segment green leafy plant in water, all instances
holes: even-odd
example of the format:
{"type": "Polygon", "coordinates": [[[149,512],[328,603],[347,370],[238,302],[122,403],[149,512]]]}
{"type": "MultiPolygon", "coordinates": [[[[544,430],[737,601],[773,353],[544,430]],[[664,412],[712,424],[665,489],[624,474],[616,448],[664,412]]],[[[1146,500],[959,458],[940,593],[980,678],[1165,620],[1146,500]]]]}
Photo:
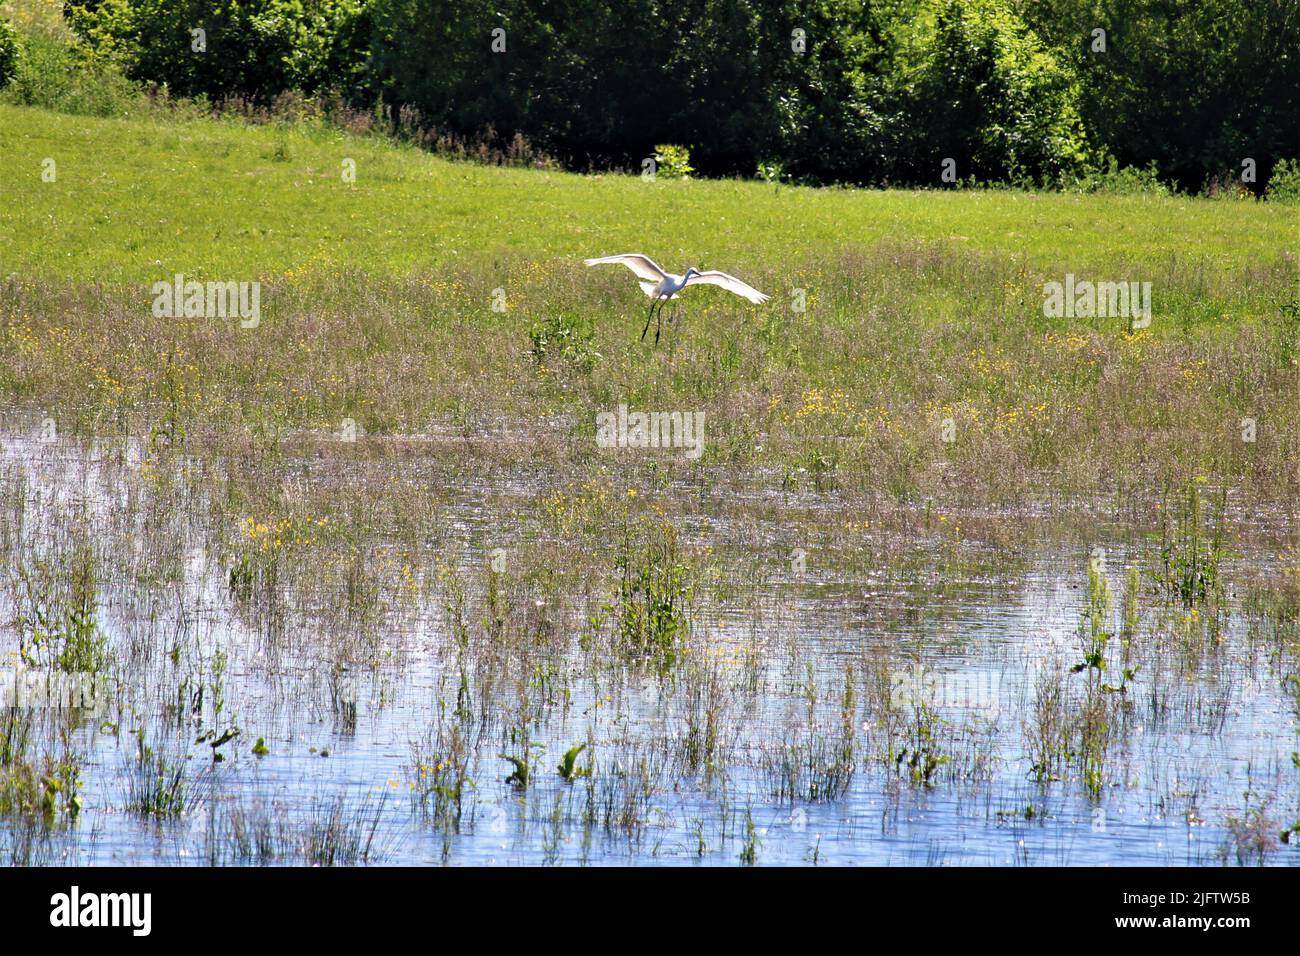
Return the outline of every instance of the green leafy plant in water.
{"type": "Polygon", "coordinates": [[[934,776],[939,768],[951,762],[951,757],[941,752],[936,731],[939,725],[939,718],[923,700],[915,706],[915,716],[911,746],[902,748],[895,758],[895,765],[899,768],[906,766],[911,784],[929,789],[934,786],[934,776]]]}
{"type": "Polygon", "coordinates": [[[1103,571],[1093,562],[1088,569],[1088,596],[1081,618],[1079,629],[1083,650],[1083,658],[1070,668],[1072,674],[1085,673],[1087,679],[1078,720],[1078,746],[1072,755],[1077,759],[1085,786],[1094,797],[1099,795],[1103,786],[1106,757],[1113,731],[1117,705],[1110,700],[1111,695],[1127,694],[1128,683],[1136,678],[1137,667],[1123,667],[1121,681],[1118,685],[1105,681],[1104,674],[1108,668],[1107,653],[1112,634],[1110,627],[1112,604],[1111,592],[1103,571]]]}
{"type": "Polygon", "coordinates": [[[189,779],[186,772],[185,757],[173,758],[155,751],[146,741],[144,729],[136,731],[137,755],[130,781],[127,809],[141,815],[159,817],[177,816],[185,812],[189,805],[189,779]]]}
{"type": "Polygon", "coordinates": [[[757,853],[760,843],[755,825],[752,818],[752,811],[747,808],[745,822],[745,837],[739,859],[743,865],[753,865],[757,860],[757,853]]]}
{"type": "Polygon", "coordinates": [[[814,491],[821,492],[832,490],[835,486],[835,476],[839,466],[839,452],[834,450],[826,452],[819,448],[813,447],[798,457],[792,468],[788,469],[783,479],[783,488],[788,491],[797,488],[806,480],[810,481],[814,491]]]}
{"type": "Polygon", "coordinates": [[[1122,636],[1126,646],[1136,635],[1139,623],[1140,573],[1136,565],[1130,565],[1126,573],[1125,586],[1123,598],[1123,615],[1122,636]]]}
{"type": "Polygon", "coordinates": [[[692,589],[689,570],[678,549],[676,530],[670,525],[662,524],[651,527],[644,541],[635,542],[631,530],[625,526],[621,550],[616,562],[618,581],[613,609],[618,647],[630,657],[649,661],[662,672],[669,670],[678,660],[680,643],[689,632],[692,589]]]}
{"type": "Polygon", "coordinates": [[[577,758],[587,747],[586,743],[573,746],[565,752],[557,768],[560,775],[566,782],[571,782],[581,777],[587,777],[591,775],[591,767],[581,768],[577,766],[577,758]]]}
{"type": "Polygon", "coordinates": [[[530,771],[529,760],[527,756],[521,758],[506,754],[498,754],[500,758],[511,763],[514,769],[504,781],[521,790],[526,789],[529,783],[530,771]]]}
{"type": "Polygon", "coordinates": [[[453,720],[440,719],[423,740],[412,744],[411,781],[411,796],[416,814],[445,833],[458,832],[462,817],[464,793],[474,785],[468,774],[470,765],[470,742],[473,720],[472,715],[456,713],[453,720]]]}
{"type": "Polygon", "coordinates": [[[16,708],[0,709],[0,819],[18,816],[37,819],[46,828],[61,820],[68,822],[75,821],[82,807],[80,795],[81,779],[80,764],[64,738],[64,751],[62,757],[47,753],[40,757],[29,756],[28,748],[31,732],[31,717],[16,708]]]}
{"type": "Polygon", "coordinates": [[[1103,573],[1094,565],[1090,564],[1088,571],[1088,599],[1084,610],[1081,631],[1084,647],[1083,659],[1071,667],[1071,673],[1077,674],[1087,670],[1090,689],[1106,668],[1106,651],[1111,635],[1107,627],[1108,618],[1111,607],[1111,598],[1109,586],[1103,573]]]}
{"type": "Polygon", "coordinates": [[[232,728],[219,733],[216,729],[210,729],[195,739],[195,743],[207,743],[211,749],[213,763],[224,762],[225,756],[219,751],[222,746],[239,736],[241,732],[236,728],[232,728]]]}
{"type": "Polygon", "coordinates": [[[1201,488],[1207,479],[1199,476],[1190,481],[1183,497],[1177,518],[1171,520],[1167,495],[1162,532],[1161,556],[1164,585],[1168,593],[1178,596],[1187,608],[1199,605],[1217,596],[1220,585],[1219,565],[1228,553],[1225,548],[1226,528],[1224,518],[1226,492],[1221,491],[1208,518],[1204,515],[1205,508],[1201,488]]]}
{"type": "Polygon", "coordinates": [[[107,637],[100,629],[97,620],[97,586],[93,554],[88,546],[77,549],[64,572],[52,563],[39,559],[16,569],[19,587],[17,625],[19,655],[25,665],[51,668],[67,673],[98,673],[108,665],[107,637]]]}

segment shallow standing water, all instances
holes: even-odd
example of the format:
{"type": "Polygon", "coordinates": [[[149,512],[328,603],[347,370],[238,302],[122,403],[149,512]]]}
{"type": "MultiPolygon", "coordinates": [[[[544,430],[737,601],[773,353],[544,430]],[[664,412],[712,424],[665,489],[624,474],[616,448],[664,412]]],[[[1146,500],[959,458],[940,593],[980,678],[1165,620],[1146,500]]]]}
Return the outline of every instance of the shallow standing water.
{"type": "MultiPolygon", "coordinates": [[[[550,619],[546,596],[524,596],[520,613],[546,619],[547,647],[483,647],[481,593],[472,593],[465,617],[476,634],[457,649],[445,574],[477,583],[491,557],[483,529],[516,529],[539,480],[532,474],[470,478],[447,490],[441,537],[423,567],[393,566],[403,607],[385,606],[365,666],[340,667],[339,640],[315,623],[311,596],[268,618],[242,608],[231,584],[231,566],[196,496],[159,528],[140,485],[147,452],[138,444],[40,442],[24,432],[0,441],[0,483],[11,570],[0,593],[0,651],[11,669],[18,659],[20,588],[14,570],[88,533],[99,553],[98,622],[111,650],[111,700],[98,716],[43,709],[26,713],[35,748],[79,754],[81,813],[33,836],[12,819],[0,820],[0,846],[12,860],[85,864],[276,863],[668,864],[1155,865],[1300,862],[1300,848],[1275,837],[1300,816],[1297,698],[1287,683],[1289,658],[1245,610],[1244,584],[1233,587],[1212,633],[1184,607],[1143,590],[1138,628],[1127,642],[1136,673],[1102,698],[1112,708],[1100,784],[1089,786],[1067,742],[1056,767],[1039,771],[1030,739],[1042,725],[1044,681],[1060,687],[1065,722],[1092,674],[1070,670],[1081,657],[1080,628],[1089,594],[1086,560],[1067,542],[1011,557],[986,544],[961,542],[938,574],[820,554],[801,569],[786,564],[741,586],[696,589],[689,676],[594,660],[573,614],[550,619]],[[142,745],[184,777],[182,813],[140,814],[130,804],[160,774],[141,768],[142,745]],[[181,559],[161,580],[147,572],[151,534],[181,559]],[[508,780],[515,766],[501,754],[531,755],[528,785],[508,780]],[[568,781],[557,769],[566,751],[585,742],[568,781]],[[465,767],[458,787],[437,775],[451,762],[465,767]],[[237,729],[216,763],[213,739],[237,729]],[[702,728],[711,749],[697,760],[702,728]]],[[[744,569],[772,564],[772,546],[745,547],[721,511],[709,521],[679,520],[683,538],[740,579],[744,569]]],[[[1131,537],[1099,534],[1099,567],[1114,595],[1106,626],[1117,634],[1126,569],[1148,557],[1131,537]]],[[[1223,566],[1224,579],[1240,583],[1278,560],[1264,549],[1240,552],[1223,566]]],[[[755,521],[765,542],[801,519],[794,507],[755,521]]],[[[1120,684],[1115,662],[1104,678],[1120,684]]]]}

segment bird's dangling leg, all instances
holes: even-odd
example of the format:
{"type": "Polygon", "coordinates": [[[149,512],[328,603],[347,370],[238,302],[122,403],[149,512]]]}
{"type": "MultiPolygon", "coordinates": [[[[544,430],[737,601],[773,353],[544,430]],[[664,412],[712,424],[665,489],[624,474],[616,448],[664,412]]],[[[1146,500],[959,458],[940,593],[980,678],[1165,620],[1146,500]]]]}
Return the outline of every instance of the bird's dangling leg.
{"type": "Polygon", "coordinates": [[[659,301],[659,296],[656,296],[650,307],[647,318],[641,337],[641,341],[643,342],[648,331],[649,325],[653,316],[655,306],[659,301]]]}
{"type": "Polygon", "coordinates": [[[656,334],[654,342],[655,346],[658,344],[662,327],[662,315],[664,304],[661,303],[659,313],[658,321],[656,325],[656,334]]]}

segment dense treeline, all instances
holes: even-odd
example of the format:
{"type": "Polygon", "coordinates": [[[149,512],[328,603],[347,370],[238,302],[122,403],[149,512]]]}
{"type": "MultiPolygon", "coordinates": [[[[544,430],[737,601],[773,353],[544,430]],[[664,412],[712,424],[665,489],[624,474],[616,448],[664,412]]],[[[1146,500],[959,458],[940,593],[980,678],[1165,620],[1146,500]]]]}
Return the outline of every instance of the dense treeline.
{"type": "Polygon", "coordinates": [[[1240,181],[1245,159],[1258,165],[1253,190],[1262,190],[1278,161],[1300,155],[1300,0],[682,0],[553,0],[70,0],[64,14],[96,56],[113,59],[134,79],[165,84],[174,94],[270,98],[287,90],[341,94],[352,106],[400,108],[426,126],[458,136],[522,137],[571,168],[638,167],[659,143],[686,145],[695,168],[707,174],[764,174],[814,182],[941,184],[944,170],[962,180],[1062,184],[1112,164],[1156,169],[1161,178],[1191,191],[1240,181]]]}

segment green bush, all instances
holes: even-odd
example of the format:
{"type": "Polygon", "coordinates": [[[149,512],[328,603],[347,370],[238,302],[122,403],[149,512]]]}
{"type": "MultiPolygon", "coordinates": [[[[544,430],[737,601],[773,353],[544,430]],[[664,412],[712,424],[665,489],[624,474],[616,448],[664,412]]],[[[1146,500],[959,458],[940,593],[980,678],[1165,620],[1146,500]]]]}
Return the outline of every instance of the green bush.
{"type": "Polygon", "coordinates": [[[1068,63],[1049,48],[1017,17],[1009,0],[942,0],[931,17],[917,17],[913,33],[901,50],[899,68],[891,81],[897,102],[889,123],[897,176],[910,181],[937,183],[942,158],[955,158],[959,180],[1055,183],[1083,168],[1089,155],[1079,111],[1079,80],[1068,63]]]}
{"type": "Polygon", "coordinates": [[[1295,0],[1105,0],[1101,5],[1087,0],[1019,0],[1021,11],[1033,28],[1075,66],[1083,80],[1081,112],[1091,137],[1126,166],[1144,166],[1154,160],[1163,178],[1187,191],[1200,190],[1209,178],[1240,167],[1244,157],[1292,156],[1300,136],[1300,26],[1295,0]],[[1105,52],[1094,50],[1093,29],[1105,28],[1105,52]]]}
{"type": "Polygon", "coordinates": [[[1266,198],[1271,202],[1300,203],[1300,161],[1283,159],[1276,164],[1269,179],[1266,190],[1266,198]]]}
{"type": "Polygon", "coordinates": [[[119,62],[129,78],[162,84],[179,95],[205,95],[214,100],[232,96],[247,96],[264,101],[290,89],[310,94],[330,88],[353,92],[360,80],[369,32],[365,0],[100,0],[71,0],[64,8],[71,27],[96,53],[119,62]]]}
{"type": "Polygon", "coordinates": [[[61,38],[47,33],[35,33],[24,36],[22,54],[8,84],[0,95],[7,102],[74,114],[104,116],[124,115],[145,108],[148,104],[137,84],[127,80],[113,63],[92,56],[61,38]]]}
{"type": "Polygon", "coordinates": [[[687,147],[669,144],[660,144],[655,146],[654,158],[656,165],[656,176],[667,179],[688,179],[695,170],[690,161],[690,152],[687,147]]]}
{"type": "Polygon", "coordinates": [[[368,71],[370,90],[387,104],[416,113],[424,125],[461,137],[482,137],[508,143],[517,133],[571,168],[618,167],[640,170],[657,142],[691,143],[695,165],[708,174],[751,172],[761,155],[770,155],[776,124],[771,78],[781,76],[792,56],[774,37],[787,16],[779,0],[727,0],[687,6],[637,0],[617,4],[588,0],[555,5],[523,0],[371,0],[373,30],[368,71]],[[505,51],[494,52],[492,31],[504,30],[495,40],[505,51]]]}
{"type": "Polygon", "coordinates": [[[20,42],[17,34],[6,20],[0,19],[0,88],[6,86],[16,75],[20,54],[20,42]]]}
{"type": "Polygon", "coordinates": [[[1159,177],[1154,161],[1144,168],[1120,167],[1115,157],[1107,157],[1105,166],[1088,164],[1074,176],[1063,179],[1061,186],[1070,191],[1116,195],[1168,196],[1172,191],[1159,177]]]}

